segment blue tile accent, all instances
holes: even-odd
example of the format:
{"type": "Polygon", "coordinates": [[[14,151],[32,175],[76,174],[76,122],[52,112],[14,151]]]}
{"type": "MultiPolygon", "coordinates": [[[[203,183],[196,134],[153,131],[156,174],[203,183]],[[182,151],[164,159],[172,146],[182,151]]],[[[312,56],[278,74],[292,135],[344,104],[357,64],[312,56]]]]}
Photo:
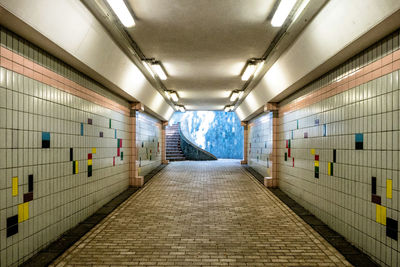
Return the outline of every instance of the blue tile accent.
{"type": "Polygon", "coordinates": [[[355,136],[355,142],[363,142],[363,134],[361,133],[356,133],[355,136]]]}
{"type": "Polygon", "coordinates": [[[323,126],[323,135],[324,137],[327,136],[327,127],[325,123],[323,126]]]}
{"type": "Polygon", "coordinates": [[[319,125],[319,119],[315,119],[315,125],[319,125]]]}
{"type": "Polygon", "coordinates": [[[115,128],[115,139],[117,139],[117,130],[115,128]]]}
{"type": "Polygon", "coordinates": [[[84,133],[84,127],[82,122],[81,124],[80,133],[82,137],[84,133]]]}
{"type": "Polygon", "coordinates": [[[42,140],[45,141],[50,141],[50,133],[48,132],[42,132],[42,140]]]}

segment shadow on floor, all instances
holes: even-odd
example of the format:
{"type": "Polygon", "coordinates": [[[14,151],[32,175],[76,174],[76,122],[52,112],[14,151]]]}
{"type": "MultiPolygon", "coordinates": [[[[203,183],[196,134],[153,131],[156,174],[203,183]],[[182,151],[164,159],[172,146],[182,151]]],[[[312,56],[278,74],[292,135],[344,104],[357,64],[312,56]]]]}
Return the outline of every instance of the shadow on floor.
{"type": "MultiPolygon", "coordinates": [[[[324,223],[319,219],[291,198],[285,193],[278,188],[267,188],[284,203],[295,213],[307,223],[344,256],[349,262],[355,266],[370,267],[380,266],[373,261],[370,257],[361,251],[350,243],[341,235],[330,228],[324,223]]],[[[248,172],[256,179],[264,185],[264,177],[248,165],[243,165],[243,168],[248,172]]]]}

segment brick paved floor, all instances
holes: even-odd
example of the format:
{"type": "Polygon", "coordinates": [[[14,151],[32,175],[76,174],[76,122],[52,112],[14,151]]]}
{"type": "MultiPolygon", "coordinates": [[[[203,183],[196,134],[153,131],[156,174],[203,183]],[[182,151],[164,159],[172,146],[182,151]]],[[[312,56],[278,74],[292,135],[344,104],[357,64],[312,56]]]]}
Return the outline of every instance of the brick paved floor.
{"type": "Polygon", "coordinates": [[[350,266],[344,257],[305,223],[277,198],[241,169],[239,162],[224,160],[215,162],[173,162],[157,175],[141,190],[137,192],[54,262],[54,266],[214,266],[228,265],[233,266],[350,266]]]}

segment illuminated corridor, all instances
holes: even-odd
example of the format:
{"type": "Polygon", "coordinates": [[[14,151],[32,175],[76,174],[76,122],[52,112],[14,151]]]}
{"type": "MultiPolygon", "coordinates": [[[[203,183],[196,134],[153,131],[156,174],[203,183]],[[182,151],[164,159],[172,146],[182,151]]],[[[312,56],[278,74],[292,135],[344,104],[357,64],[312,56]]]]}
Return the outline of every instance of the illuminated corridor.
{"type": "Polygon", "coordinates": [[[175,162],[170,164],[147,184],[143,189],[132,196],[55,262],[54,266],[124,265],[139,266],[145,265],[158,266],[219,266],[223,265],[240,266],[276,266],[281,264],[299,266],[343,266],[350,265],[334,248],[277,198],[243,170],[238,161],[222,160],[215,162],[175,162]]]}

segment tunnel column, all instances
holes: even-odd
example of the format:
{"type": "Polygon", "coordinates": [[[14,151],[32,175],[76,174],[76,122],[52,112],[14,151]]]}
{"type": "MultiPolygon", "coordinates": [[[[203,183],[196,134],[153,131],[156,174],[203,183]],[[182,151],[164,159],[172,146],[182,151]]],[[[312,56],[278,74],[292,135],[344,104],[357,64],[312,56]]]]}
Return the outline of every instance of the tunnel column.
{"type": "Polygon", "coordinates": [[[169,162],[166,158],[166,128],[168,125],[168,121],[163,121],[162,124],[162,131],[161,129],[162,135],[162,139],[161,156],[161,163],[164,164],[168,164],[169,162]]]}
{"type": "Polygon", "coordinates": [[[279,119],[278,104],[276,103],[267,103],[264,107],[264,112],[268,113],[269,112],[273,113],[272,114],[272,153],[270,157],[271,163],[272,161],[271,174],[271,179],[265,185],[268,187],[278,187],[279,183],[278,182],[278,117],[279,119]]]}
{"type": "Polygon", "coordinates": [[[130,114],[132,127],[132,143],[131,147],[132,147],[130,163],[130,186],[136,187],[140,187],[143,185],[144,181],[144,177],[138,175],[138,164],[137,166],[138,151],[136,139],[137,127],[136,111],[140,111],[144,110],[143,104],[139,103],[132,103],[131,106],[130,114]]]}
{"type": "Polygon", "coordinates": [[[241,127],[242,125],[244,129],[244,135],[243,133],[244,138],[243,153],[243,161],[242,159],[241,164],[246,165],[248,164],[248,122],[244,121],[242,121],[241,123],[241,127]]]}

